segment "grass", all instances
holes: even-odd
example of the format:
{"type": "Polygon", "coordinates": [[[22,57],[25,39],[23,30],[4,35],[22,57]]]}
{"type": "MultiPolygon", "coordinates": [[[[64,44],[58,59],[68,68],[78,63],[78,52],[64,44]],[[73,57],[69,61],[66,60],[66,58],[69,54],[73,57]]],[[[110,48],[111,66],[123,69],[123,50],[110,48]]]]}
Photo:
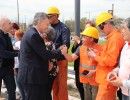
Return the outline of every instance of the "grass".
{"type": "MultiPolygon", "coordinates": [[[[68,51],[68,54],[72,55],[70,54],[72,54],[71,50],[73,46],[73,41],[70,42],[70,47],[68,51]]],[[[74,62],[68,62],[69,67],[70,66],[74,66],[74,62]]]]}
{"type": "MultiPolygon", "coordinates": [[[[72,55],[70,54],[72,54],[71,50],[73,46],[73,41],[70,42],[70,47],[68,51],[68,54],[72,55]]],[[[72,66],[73,67],[74,66],[74,62],[68,62],[68,66],[72,66]]],[[[102,45],[106,44],[105,43],[105,41],[99,41],[98,43],[102,45]]]]}
{"type": "Polygon", "coordinates": [[[105,43],[105,41],[99,41],[98,43],[102,45],[106,44],[105,43]]]}

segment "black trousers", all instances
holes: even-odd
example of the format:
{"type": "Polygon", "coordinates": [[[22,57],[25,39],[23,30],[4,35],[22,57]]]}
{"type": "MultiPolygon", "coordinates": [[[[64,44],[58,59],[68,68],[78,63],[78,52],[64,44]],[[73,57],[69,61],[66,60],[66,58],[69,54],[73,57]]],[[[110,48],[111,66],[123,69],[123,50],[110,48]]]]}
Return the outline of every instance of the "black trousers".
{"type": "Polygon", "coordinates": [[[79,77],[79,69],[76,69],[75,72],[75,78],[76,86],[78,89],[81,99],[82,100],[84,100],[84,92],[83,83],[80,82],[79,77]]]}
{"type": "Polygon", "coordinates": [[[56,77],[57,76],[50,76],[49,74],[49,79],[47,84],[46,93],[47,93],[46,96],[47,100],[52,100],[52,96],[51,93],[54,81],[56,77]]]}
{"type": "Polygon", "coordinates": [[[24,89],[25,93],[25,100],[47,100],[46,97],[46,85],[42,85],[30,84],[23,84],[24,89]]]}
{"type": "Polygon", "coordinates": [[[44,85],[39,85],[27,84],[23,84],[25,93],[25,100],[52,100],[51,92],[52,90],[53,83],[56,77],[57,76],[49,76],[49,78],[48,83],[47,83],[44,85]]]}
{"type": "Polygon", "coordinates": [[[117,92],[118,99],[121,100],[122,100],[122,96],[121,87],[117,92]]]}
{"type": "Polygon", "coordinates": [[[0,83],[2,80],[3,79],[7,89],[8,93],[8,100],[16,100],[15,92],[16,88],[14,77],[14,73],[13,68],[12,69],[9,65],[9,67],[4,67],[0,68],[0,83]]]}
{"type": "Polygon", "coordinates": [[[1,92],[2,84],[2,80],[0,80],[0,94],[1,96],[1,92]]]}

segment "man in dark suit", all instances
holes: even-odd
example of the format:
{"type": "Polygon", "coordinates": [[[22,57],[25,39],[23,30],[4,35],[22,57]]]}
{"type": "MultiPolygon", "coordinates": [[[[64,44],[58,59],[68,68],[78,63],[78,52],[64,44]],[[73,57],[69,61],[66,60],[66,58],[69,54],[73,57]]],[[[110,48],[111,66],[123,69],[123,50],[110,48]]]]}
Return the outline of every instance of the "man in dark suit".
{"type": "Polygon", "coordinates": [[[2,79],[4,80],[8,93],[8,100],[14,100],[16,99],[15,96],[16,84],[15,86],[14,75],[13,71],[14,63],[14,57],[18,56],[18,53],[13,51],[13,49],[12,45],[11,40],[7,32],[9,32],[11,29],[11,23],[9,19],[4,17],[2,18],[0,18],[0,81],[1,83],[2,79]]]}
{"type": "Polygon", "coordinates": [[[41,13],[36,13],[34,17],[33,23],[33,27],[30,28],[24,35],[21,41],[20,58],[20,63],[18,75],[18,81],[22,82],[24,87],[25,92],[25,96],[26,100],[47,100],[46,97],[46,88],[48,80],[48,69],[49,65],[48,60],[55,58],[56,58],[60,57],[63,51],[61,50],[51,51],[47,51],[46,48],[45,44],[40,34],[42,34],[48,29],[49,23],[48,16],[44,13],[43,13],[39,12],[41,13]]]}

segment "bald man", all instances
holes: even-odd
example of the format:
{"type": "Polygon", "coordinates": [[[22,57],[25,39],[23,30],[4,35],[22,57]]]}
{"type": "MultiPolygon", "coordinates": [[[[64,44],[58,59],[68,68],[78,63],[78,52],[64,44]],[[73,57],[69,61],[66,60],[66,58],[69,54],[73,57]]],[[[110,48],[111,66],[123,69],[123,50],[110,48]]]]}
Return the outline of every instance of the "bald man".
{"type": "Polygon", "coordinates": [[[8,100],[16,100],[15,93],[16,87],[14,79],[13,66],[14,68],[14,57],[18,56],[18,52],[14,52],[13,49],[13,48],[10,37],[9,37],[8,33],[11,29],[11,22],[8,18],[4,17],[3,17],[1,18],[0,19],[0,81],[1,83],[2,79],[4,80],[8,93],[8,100]]]}

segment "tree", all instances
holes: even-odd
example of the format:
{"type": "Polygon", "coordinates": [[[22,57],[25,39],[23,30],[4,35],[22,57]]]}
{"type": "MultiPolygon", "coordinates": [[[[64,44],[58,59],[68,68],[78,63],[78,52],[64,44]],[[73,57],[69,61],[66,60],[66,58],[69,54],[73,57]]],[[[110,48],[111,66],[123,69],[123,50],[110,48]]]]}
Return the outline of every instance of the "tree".
{"type": "Polygon", "coordinates": [[[85,29],[86,20],[87,21],[89,20],[85,17],[83,17],[82,19],[81,17],[80,24],[80,29],[83,30],[85,29]]]}
{"type": "MultiPolygon", "coordinates": [[[[65,24],[70,28],[71,32],[74,32],[74,27],[75,21],[71,19],[72,20],[67,20],[66,19],[65,24]]],[[[82,17],[84,18],[81,18],[80,23],[80,29],[83,30],[84,30],[85,24],[88,19],[86,17],[82,17]]]]}
{"type": "Polygon", "coordinates": [[[121,27],[122,21],[125,19],[121,18],[120,18],[116,16],[114,16],[114,18],[115,26],[120,29],[121,27]]]}
{"type": "Polygon", "coordinates": [[[74,22],[75,24],[74,20],[70,19],[72,20],[66,20],[65,23],[70,29],[71,32],[74,32],[74,22]]]}

